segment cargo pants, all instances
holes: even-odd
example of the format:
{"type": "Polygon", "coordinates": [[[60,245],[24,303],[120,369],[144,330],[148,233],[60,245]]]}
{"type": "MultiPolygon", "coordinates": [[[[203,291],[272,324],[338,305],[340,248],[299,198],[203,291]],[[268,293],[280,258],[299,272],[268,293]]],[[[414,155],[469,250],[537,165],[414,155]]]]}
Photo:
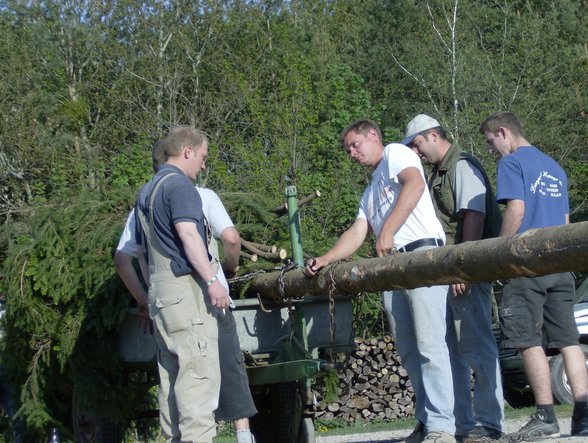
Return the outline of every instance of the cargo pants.
{"type": "MultiPolygon", "coordinates": [[[[150,275],[149,290],[149,310],[154,326],[154,330],[158,351],[158,366],[160,381],[159,396],[160,421],[163,434],[167,442],[180,443],[210,443],[216,434],[216,426],[213,414],[218,405],[220,381],[218,346],[218,329],[216,319],[212,314],[215,308],[210,305],[205,283],[195,274],[176,277],[171,272],[170,259],[158,251],[158,241],[155,237],[150,225],[147,231],[150,275]]],[[[144,216],[141,214],[143,228],[147,224],[144,216]]]]}

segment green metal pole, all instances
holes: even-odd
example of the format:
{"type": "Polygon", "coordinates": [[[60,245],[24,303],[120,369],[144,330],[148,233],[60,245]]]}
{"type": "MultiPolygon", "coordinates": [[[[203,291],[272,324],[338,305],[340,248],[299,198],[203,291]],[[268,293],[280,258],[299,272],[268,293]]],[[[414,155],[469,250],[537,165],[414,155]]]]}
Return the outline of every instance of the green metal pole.
{"type": "Polygon", "coordinates": [[[295,186],[287,186],[285,192],[287,199],[288,213],[288,217],[290,236],[293,253],[293,262],[299,267],[304,267],[304,263],[300,232],[300,228],[299,213],[297,205],[297,191],[295,186]]]}

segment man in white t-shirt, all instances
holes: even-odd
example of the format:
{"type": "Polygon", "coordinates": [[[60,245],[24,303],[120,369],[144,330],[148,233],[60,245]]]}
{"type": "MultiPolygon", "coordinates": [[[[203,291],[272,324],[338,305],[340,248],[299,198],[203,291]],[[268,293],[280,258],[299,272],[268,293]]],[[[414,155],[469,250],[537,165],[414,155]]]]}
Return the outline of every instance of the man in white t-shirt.
{"type": "MultiPolygon", "coordinates": [[[[367,120],[360,120],[347,127],[340,136],[342,144],[351,158],[361,165],[373,169],[371,183],[364,192],[356,219],[350,228],[344,232],[333,247],[323,255],[307,262],[306,274],[313,275],[326,265],[350,256],[362,245],[371,229],[376,237],[376,252],[378,256],[386,256],[396,251],[403,252],[430,249],[444,244],[445,236],[428,193],[421,163],[417,155],[409,148],[400,144],[383,145],[380,131],[376,124],[367,120]]],[[[388,291],[383,293],[384,308],[404,367],[413,385],[416,398],[416,418],[420,422],[406,441],[419,442],[454,443],[455,426],[453,413],[454,401],[450,363],[445,337],[446,331],[446,303],[447,285],[412,289],[388,291]]]]}
{"type": "MultiPolygon", "coordinates": [[[[217,318],[219,333],[218,339],[221,380],[219,403],[214,419],[234,422],[238,443],[249,443],[255,441],[250,431],[249,418],[257,413],[248,385],[248,381],[244,361],[237,334],[235,320],[232,311],[228,310],[217,318]]],[[[207,226],[211,232],[208,241],[208,249],[213,258],[218,260],[218,249],[215,238],[220,239],[223,244],[225,258],[217,275],[220,282],[229,291],[229,287],[225,276],[233,277],[238,266],[240,247],[240,237],[218,195],[211,189],[196,187],[202,201],[202,207],[207,226]]],[[[135,217],[133,209],[129,215],[115,254],[115,266],[121,278],[137,302],[142,327],[144,331],[151,329],[147,299],[147,293],[136,272],[132,262],[137,255],[137,245],[135,239],[135,217]]]]}
{"type": "MultiPolygon", "coordinates": [[[[499,440],[504,434],[503,392],[498,351],[492,327],[492,287],[490,281],[476,284],[455,283],[450,289],[448,295],[448,332],[447,337],[454,383],[456,434],[463,437],[499,440]],[[471,372],[473,368],[475,378],[473,400],[471,390],[471,372]]],[[[444,130],[436,119],[424,114],[418,114],[407,126],[403,143],[415,150],[424,163],[433,165],[429,183],[431,197],[445,232],[448,245],[497,236],[501,225],[500,215],[489,180],[480,162],[470,154],[462,151],[448,140],[444,130]]]]}

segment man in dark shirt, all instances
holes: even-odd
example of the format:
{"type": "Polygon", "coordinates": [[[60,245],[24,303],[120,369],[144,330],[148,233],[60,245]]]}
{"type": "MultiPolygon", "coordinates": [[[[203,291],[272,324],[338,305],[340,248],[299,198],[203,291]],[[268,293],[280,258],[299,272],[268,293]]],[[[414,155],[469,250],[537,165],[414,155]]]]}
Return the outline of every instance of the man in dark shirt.
{"type": "Polygon", "coordinates": [[[159,403],[162,431],[167,441],[211,442],[216,433],[213,411],[217,408],[220,385],[218,354],[218,330],[215,315],[223,315],[216,310],[228,307],[228,292],[217,278],[218,266],[212,262],[206,246],[205,226],[201,199],[192,182],[204,167],[209,147],[204,133],[189,126],[181,126],[171,130],[154,149],[161,149],[167,154],[167,161],[140,191],[136,206],[136,234],[139,263],[149,286],[148,302],[158,348],[158,364],[160,379],[159,403]]]}

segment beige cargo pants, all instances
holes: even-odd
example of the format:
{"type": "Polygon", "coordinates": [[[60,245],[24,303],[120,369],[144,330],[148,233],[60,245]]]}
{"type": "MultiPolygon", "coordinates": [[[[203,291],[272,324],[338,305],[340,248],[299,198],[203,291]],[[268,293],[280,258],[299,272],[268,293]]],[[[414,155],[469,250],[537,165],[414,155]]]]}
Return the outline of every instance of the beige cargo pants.
{"type": "Polygon", "coordinates": [[[218,351],[218,329],[215,316],[211,315],[212,310],[205,286],[201,279],[192,275],[176,277],[171,272],[170,259],[160,253],[157,249],[158,241],[152,238],[152,234],[147,231],[150,274],[149,301],[150,315],[154,324],[155,336],[158,348],[158,367],[160,379],[159,396],[160,421],[163,434],[167,442],[180,443],[210,443],[216,434],[216,426],[213,414],[218,405],[220,378],[218,351]]]}

